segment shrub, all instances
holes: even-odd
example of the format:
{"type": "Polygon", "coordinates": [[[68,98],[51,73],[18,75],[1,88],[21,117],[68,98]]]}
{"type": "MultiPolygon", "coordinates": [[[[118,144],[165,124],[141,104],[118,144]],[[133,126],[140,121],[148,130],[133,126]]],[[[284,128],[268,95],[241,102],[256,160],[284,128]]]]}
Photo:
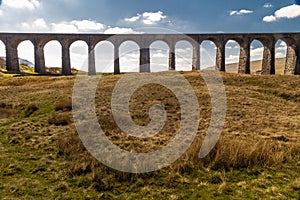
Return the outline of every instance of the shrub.
{"type": "Polygon", "coordinates": [[[52,114],[48,119],[48,123],[50,124],[53,124],[57,126],[65,126],[70,124],[71,122],[71,118],[69,114],[65,113],[56,113],[52,114]]]}
{"type": "Polygon", "coordinates": [[[72,101],[70,97],[65,97],[67,98],[64,98],[58,101],[55,105],[55,110],[58,111],[71,111],[72,109],[72,101]]]}

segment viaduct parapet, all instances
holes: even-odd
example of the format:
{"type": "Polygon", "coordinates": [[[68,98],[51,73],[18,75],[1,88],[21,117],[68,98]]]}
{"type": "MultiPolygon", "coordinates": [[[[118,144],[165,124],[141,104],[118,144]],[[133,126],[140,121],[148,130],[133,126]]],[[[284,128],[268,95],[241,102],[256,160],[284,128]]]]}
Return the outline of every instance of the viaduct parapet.
{"type": "Polygon", "coordinates": [[[70,47],[75,41],[85,41],[88,46],[89,53],[88,72],[91,75],[96,74],[94,49],[97,44],[102,41],[108,41],[112,43],[114,47],[114,74],[120,74],[119,48],[122,43],[128,41],[133,41],[137,43],[140,49],[140,72],[150,72],[150,45],[156,41],[164,41],[169,47],[169,69],[172,70],[176,69],[176,63],[175,46],[177,42],[184,40],[190,42],[193,47],[193,63],[192,70],[200,70],[200,45],[203,41],[208,40],[214,43],[217,49],[216,66],[220,71],[226,71],[225,64],[225,45],[230,40],[236,41],[240,46],[240,53],[238,73],[246,74],[250,74],[250,45],[253,40],[257,40],[261,42],[264,48],[262,66],[262,74],[275,74],[275,45],[278,40],[284,41],[287,45],[287,57],[285,67],[285,74],[300,74],[300,33],[253,33],[249,34],[245,33],[237,34],[188,34],[184,35],[176,34],[122,34],[118,35],[98,34],[49,34],[27,33],[0,33],[0,40],[5,44],[6,50],[6,69],[9,71],[20,71],[19,64],[17,47],[23,41],[29,40],[34,44],[35,66],[35,72],[42,74],[46,73],[44,47],[49,41],[56,40],[62,45],[62,74],[67,75],[71,74],[70,47]]]}

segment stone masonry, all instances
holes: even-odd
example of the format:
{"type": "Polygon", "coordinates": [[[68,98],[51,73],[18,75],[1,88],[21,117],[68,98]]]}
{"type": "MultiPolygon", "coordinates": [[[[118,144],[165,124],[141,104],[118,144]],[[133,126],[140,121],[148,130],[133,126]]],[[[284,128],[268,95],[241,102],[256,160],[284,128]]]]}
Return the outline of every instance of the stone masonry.
{"type": "Polygon", "coordinates": [[[184,40],[190,42],[193,47],[193,62],[192,66],[193,70],[200,70],[200,44],[205,40],[210,40],[217,46],[216,67],[221,71],[226,71],[225,64],[225,45],[230,40],[236,41],[240,46],[240,56],[238,73],[246,74],[250,74],[250,45],[253,40],[259,40],[264,46],[262,70],[262,74],[275,74],[275,44],[280,39],[287,43],[287,56],[285,68],[285,74],[300,74],[300,33],[253,33],[249,34],[245,33],[239,34],[188,34],[184,35],[176,34],[123,34],[119,35],[97,34],[50,34],[28,33],[0,33],[0,40],[5,44],[6,50],[6,69],[9,71],[19,71],[19,64],[17,47],[23,41],[27,40],[31,41],[34,46],[35,64],[35,72],[42,74],[46,73],[45,62],[44,47],[49,41],[56,40],[62,45],[62,74],[67,75],[71,75],[70,52],[70,47],[74,41],[85,41],[88,46],[89,51],[88,68],[88,75],[96,75],[95,62],[95,56],[94,49],[97,44],[102,41],[108,41],[112,43],[114,47],[114,74],[120,74],[119,48],[122,43],[128,41],[133,41],[137,43],[140,49],[140,72],[150,72],[150,45],[156,41],[164,41],[169,47],[169,70],[176,70],[176,61],[175,46],[178,41],[184,40]]]}

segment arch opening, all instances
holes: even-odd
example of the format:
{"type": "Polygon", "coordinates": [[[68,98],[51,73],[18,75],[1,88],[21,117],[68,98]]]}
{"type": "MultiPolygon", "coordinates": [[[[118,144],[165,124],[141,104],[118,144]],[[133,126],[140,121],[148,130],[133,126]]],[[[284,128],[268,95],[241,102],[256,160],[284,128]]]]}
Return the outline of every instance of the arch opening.
{"type": "Polygon", "coordinates": [[[226,70],[224,71],[231,73],[238,73],[239,64],[240,56],[240,46],[238,42],[234,40],[230,40],[226,43],[225,48],[225,64],[226,70]]]}
{"type": "Polygon", "coordinates": [[[168,71],[169,69],[169,46],[164,42],[159,40],[154,42],[150,45],[150,66],[151,72],[168,71]]]}
{"type": "Polygon", "coordinates": [[[262,72],[262,65],[263,57],[264,47],[262,43],[258,40],[253,40],[250,45],[251,45],[250,54],[250,73],[253,74],[261,74],[262,72]]]}
{"type": "Polygon", "coordinates": [[[140,48],[136,42],[130,41],[126,41],[122,43],[119,48],[120,64],[120,72],[139,72],[140,70],[140,48]]]}
{"type": "Polygon", "coordinates": [[[48,42],[47,42],[44,47],[44,53],[46,70],[47,72],[55,74],[61,74],[62,70],[62,45],[56,40],[52,40],[48,42]]]}
{"type": "Polygon", "coordinates": [[[200,68],[201,70],[211,68],[215,69],[216,65],[216,62],[217,48],[214,42],[213,42],[209,40],[204,40],[200,45],[200,68]]]}
{"type": "Polygon", "coordinates": [[[275,70],[276,74],[284,74],[286,61],[287,57],[287,45],[284,41],[279,39],[276,43],[275,46],[275,70]]]}
{"type": "Polygon", "coordinates": [[[182,41],[178,41],[175,46],[176,65],[176,70],[179,71],[192,71],[193,61],[193,47],[191,43],[185,40],[180,40],[182,41]]]}
{"type": "Polygon", "coordinates": [[[29,73],[34,73],[35,56],[34,53],[34,47],[33,43],[29,40],[24,41],[20,42],[17,48],[19,62],[20,68],[21,71],[29,73]]]}
{"type": "Polygon", "coordinates": [[[70,46],[70,56],[71,68],[74,69],[82,71],[88,71],[88,46],[86,42],[81,40],[73,42],[70,46]]]}
{"type": "Polygon", "coordinates": [[[6,61],[5,63],[6,55],[6,47],[4,43],[0,40],[0,68],[2,69],[6,69],[6,63],[5,65],[6,61]]]}
{"type": "Polygon", "coordinates": [[[114,71],[114,46],[111,42],[107,41],[102,41],[98,43],[97,44],[95,47],[95,58],[96,68],[96,72],[105,73],[113,73],[114,71]]]}

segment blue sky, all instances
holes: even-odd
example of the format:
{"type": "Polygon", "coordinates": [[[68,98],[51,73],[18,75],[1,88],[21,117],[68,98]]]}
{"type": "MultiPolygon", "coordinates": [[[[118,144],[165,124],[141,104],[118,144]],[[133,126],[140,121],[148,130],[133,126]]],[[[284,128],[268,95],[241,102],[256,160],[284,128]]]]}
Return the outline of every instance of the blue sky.
{"type": "MultiPolygon", "coordinates": [[[[297,7],[294,16],[289,16],[292,8],[288,9],[275,20],[271,22],[263,21],[264,17],[270,16],[274,16],[275,12],[297,3],[293,0],[275,0],[271,1],[263,0],[253,0],[249,1],[240,0],[212,1],[202,0],[191,0],[187,1],[179,0],[153,0],[149,1],[141,0],[89,0],[85,1],[79,0],[53,0],[49,1],[43,0],[3,0],[0,10],[0,25],[1,31],[19,31],[30,32],[44,31],[51,32],[54,28],[48,27],[63,23],[67,24],[74,20],[80,21],[87,20],[102,24],[103,28],[88,30],[88,32],[103,32],[111,27],[126,28],[147,27],[151,26],[168,28],[177,31],[190,33],[215,32],[284,32],[299,31],[300,15],[297,11],[297,7]],[[164,18],[151,24],[146,24],[141,21],[128,22],[123,19],[129,18],[146,13],[158,13],[159,11],[164,18]],[[35,27],[23,25],[25,24],[31,24],[37,20],[44,22],[41,27],[37,27],[39,23],[35,27]]],[[[86,30],[79,30],[79,32],[86,32],[86,30]]]]}
{"type": "MultiPolygon", "coordinates": [[[[223,32],[227,33],[246,32],[300,32],[300,3],[293,0],[275,0],[271,1],[265,0],[228,0],[222,1],[208,0],[191,0],[187,1],[179,0],[153,0],[149,1],[143,0],[63,0],[0,0],[0,32],[39,32],[62,33],[138,33],[143,32],[140,28],[156,27],[160,31],[170,30],[183,33],[218,33],[223,32]]],[[[50,42],[45,49],[47,53],[46,66],[60,66],[60,44],[56,42],[50,42]]],[[[77,63],[86,59],[86,45],[78,42],[71,50],[73,63],[77,63]]],[[[212,58],[201,61],[204,66],[209,66],[214,65],[215,50],[215,46],[209,42],[202,45],[205,48],[206,58],[212,58]]],[[[20,56],[31,61],[34,61],[33,50],[28,50],[33,48],[31,42],[24,42],[18,47],[20,56]]],[[[236,43],[231,42],[227,47],[226,61],[229,63],[238,61],[239,48],[236,43]]],[[[156,64],[165,63],[162,67],[165,68],[167,64],[167,50],[163,48],[163,44],[160,44],[161,49],[156,52],[154,57],[159,58],[156,64]]],[[[137,47],[129,44],[124,50],[134,52],[122,60],[128,66],[133,64],[130,60],[138,59],[138,51],[130,51],[137,47]]],[[[261,59],[262,51],[261,43],[255,42],[252,45],[252,60],[261,59]]],[[[180,47],[178,51],[184,55],[191,56],[191,49],[189,45],[185,44],[180,47]]],[[[285,54],[285,44],[279,41],[276,46],[279,50],[276,57],[283,57],[285,54]]],[[[0,44],[0,56],[5,55],[5,48],[0,44]]],[[[107,54],[105,58],[108,58],[112,56],[107,54]]],[[[110,46],[104,45],[108,50],[110,46]]]]}
{"type": "MultiPolygon", "coordinates": [[[[92,13],[102,13],[104,20],[118,26],[123,25],[122,21],[119,20],[129,16],[133,16],[137,13],[142,13],[146,11],[162,11],[169,19],[173,24],[173,26],[168,26],[180,31],[195,32],[216,32],[220,31],[227,32],[256,32],[297,31],[296,26],[294,25],[300,24],[300,18],[292,19],[284,19],[274,23],[266,23],[262,21],[263,17],[274,14],[273,13],[280,8],[296,3],[293,1],[281,1],[283,0],[272,1],[271,7],[267,8],[263,7],[270,1],[254,0],[249,1],[235,0],[218,1],[188,0],[190,1],[166,0],[162,1],[158,0],[147,1],[133,0],[122,1],[124,3],[120,3],[121,1],[112,0],[105,2],[105,6],[101,9],[95,7],[95,12],[92,13]],[[230,15],[230,11],[238,11],[243,9],[253,11],[253,13],[237,15],[230,15]]],[[[93,16],[97,18],[97,14],[93,16]]]]}

